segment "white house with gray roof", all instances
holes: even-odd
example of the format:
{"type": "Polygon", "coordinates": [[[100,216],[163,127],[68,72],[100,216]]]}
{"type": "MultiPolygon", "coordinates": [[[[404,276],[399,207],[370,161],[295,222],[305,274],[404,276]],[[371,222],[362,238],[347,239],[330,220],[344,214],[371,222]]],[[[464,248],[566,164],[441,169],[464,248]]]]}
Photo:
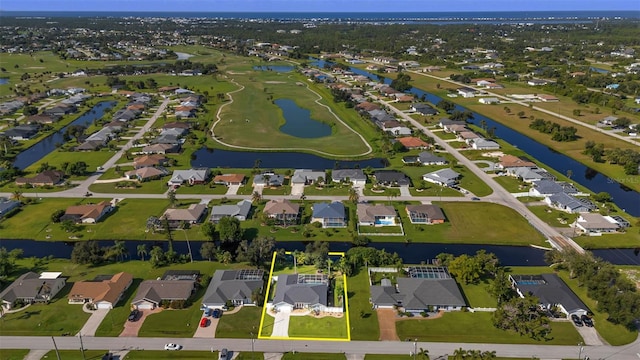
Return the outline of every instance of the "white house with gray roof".
{"type": "Polygon", "coordinates": [[[229,300],[234,306],[249,305],[256,305],[254,294],[262,290],[264,282],[263,279],[264,273],[262,270],[250,269],[240,269],[236,270],[216,270],[204,295],[202,301],[202,307],[211,308],[223,308],[229,300]]]}
{"type": "Polygon", "coordinates": [[[296,169],[293,174],[291,178],[291,184],[300,184],[309,185],[318,182],[319,178],[323,184],[326,180],[326,174],[324,170],[296,169]]]}
{"type": "Polygon", "coordinates": [[[579,213],[592,211],[597,208],[592,202],[587,199],[576,198],[563,192],[555,194],[545,197],[544,201],[551,207],[558,209],[565,212],[572,213],[579,213]]]}
{"type": "Polygon", "coordinates": [[[171,178],[168,182],[168,186],[179,186],[187,182],[189,185],[200,184],[204,184],[208,180],[210,173],[210,168],[204,168],[202,169],[176,170],[175,169],[173,173],[171,178]]]}
{"type": "Polygon", "coordinates": [[[40,274],[33,272],[27,272],[18,277],[15,281],[6,287],[0,294],[0,305],[9,311],[19,300],[25,304],[29,304],[37,302],[47,302],[54,298],[59,291],[63,289],[66,284],[66,279],[60,276],[62,273],[52,272],[44,272],[40,274]]]}
{"type": "Polygon", "coordinates": [[[452,186],[456,184],[460,176],[460,174],[448,168],[444,168],[446,169],[442,169],[429,173],[422,175],[423,180],[443,186],[448,186],[448,187],[452,186]]]}
{"type": "Polygon", "coordinates": [[[325,310],[328,305],[328,286],[329,280],[327,275],[323,274],[316,275],[302,274],[282,274],[277,276],[277,280],[276,292],[272,304],[273,308],[277,311],[290,312],[295,309],[307,309],[321,311],[325,310]]]}
{"type": "Polygon", "coordinates": [[[574,314],[578,316],[585,315],[589,312],[589,309],[567,285],[555,274],[542,274],[538,275],[509,275],[509,279],[513,287],[521,298],[527,295],[532,295],[538,298],[540,307],[549,310],[555,306],[568,317],[574,314]]]}
{"type": "Polygon", "coordinates": [[[329,203],[327,202],[317,203],[313,204],[313,212],[311,220],[311,223],[316,222],[321,223],[323,228],[342,228],[347,226],[345,209],[344,205],[338,201],[329,203]]]}
{"type": "Polygon", "coordinates": [[[247,219],[251,208],[251,201],[245,199],[240,201],[236,205],[229,204],[214,206],[212,206],[211,211],[210,221],[214,223],[218,223],[222,218],[227,216],[236,218],[240,221],[243,221],[247,219]]]}
{"type": "Polygon", "coordinates": [[[365,186],[367,179],[367,177],[361,169],[333,169],[331,176],[333,182],[351,182],[355,186],[365,186]]]}

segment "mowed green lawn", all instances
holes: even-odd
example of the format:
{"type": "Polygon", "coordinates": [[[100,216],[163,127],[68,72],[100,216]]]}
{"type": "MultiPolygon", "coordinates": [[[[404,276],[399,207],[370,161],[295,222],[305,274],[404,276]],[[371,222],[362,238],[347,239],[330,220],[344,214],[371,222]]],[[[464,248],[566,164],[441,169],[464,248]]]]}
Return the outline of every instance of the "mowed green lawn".
{"type": "Polygon", "coordinates": [[[455,342],[461,339],[470,343],[498,343],[521,344],[568,345],[575,345],[583,340],[571,322],[555,322],[551,323],[552,330],[548,340],[535,340],[528,337],[521,336],[515,333],[501,330],[494,327],[491,319],[492,313],[486,312],[471,313],[467,312],[447,312],[443,317],[436,319],[407,319],[396,322],[397,333],[400,339],[418,339],[418,341],[445,342],[455,342]]]}
{"type": "MultiPolygon", "coordinates": [[[[67,360],[101,360],[103,356],[107,353],[107,350],[85,350],[84,354],[79,350],[59,350],[60,359],[67,360]]],[[[56,353],[54,349],[45,354],[42,359],[56,359],[56,353]]]]}
{"type": "MultiPolygon", "coordinates": [[[[510,208],[497,204],[477,202],[465,203],[450,202],[452,203],[437,203],[442,208],[447,220],[451,225],[441,237],[448,243],[479,243],[504,245],[527,244],[544,245],[544,238],[528,223],[526,219],[510,208]]],[[[437,230],[440,225],[435,225],[433,230],[437,230]]]]}
{"type": "Polygon", "coordinates": [[[347,339],[347,328],[346,317],[337,318],[326,316],[328,317],[317,318],[310,316],[290,316],[289,331],[289,336],[294,338],[298,337],[319,338],[334,338],[347,339]]]}
{"type": "Polygon", "coordinates": [[[257,338],[261,315],[262,311],[262,307],[252,306],[243,306],[236,314],[228,314],[224,313],[220,319],[216,329],[216,338],[257,338]]]}
{"type": "Polygon", "coordinates": [[[217,359],[218,355],[217,351],[213,353],[206,351],[196,351],[182,350],[177,353],[174,351],[167,351],[160,349],[156,350],[130,351],[122,360],[142,360],[146,359],[161,360],[173,360],[178,359],[182,360],[217,359]]]}
{"type": "Polygon", "coordinates": [[[245,88],[231,94],[233,101],[222,108],[220,115],[221,120],[214,128],[215,134],[222,142],[233,145],[261,149],[296,149],[319,153],[327,156],[350,157],[365,156],[371,151],[363,139],[359,137],[355,131],[345,125],[342,121],[348,122],[363,121],[352,108],[348,114],[349,119],[342,119],[333,114],[343,104],[335,105],[331,99],[324,99],[317,93],[308,89],[316,87],[304,77],[294,72],[282,73],[271,71],[256,71],[250,66],[233,67],[233,80],[245,88]],[[286,122],[281,108],[273,102],[279,99],[291,99],[300,107],[309,110],[311,119],[332,126],[332,135],[314,138],[303,138],[289,135],[279,130],[286,122]]]}
{"type": "Polygon", "coordinates": [[[281,360],[345,360],[346,358],[345,354],[339,353],[302,353],[298,352],[294,353],[288,352],[284,354],[281,360]]]}
{"type": "Polygon", "coordinates": [[[351,331],[351,340],[366,340],[377,341],[380,337],[378,320],[376,311],[372,310],[369,300],[369,296],[370,292],[369,287],[368,277],[366,269],[360,269],[354,276],[348,277],[347,282],[348,301],[351,331]]]}
{"type": "Polygon", "coordinates": [[[29,350],[23,349],[0,349],[0,358],[1,358],[5,360],[23,360],[27,354],[28,354],[29,350]]]}

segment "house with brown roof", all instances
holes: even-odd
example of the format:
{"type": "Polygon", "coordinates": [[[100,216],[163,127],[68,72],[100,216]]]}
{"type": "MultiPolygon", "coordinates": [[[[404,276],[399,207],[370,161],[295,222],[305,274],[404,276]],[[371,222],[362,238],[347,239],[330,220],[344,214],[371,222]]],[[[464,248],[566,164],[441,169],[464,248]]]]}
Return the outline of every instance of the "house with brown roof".
{"type": "Polygon", "coordinates": [[[499,168],[504,169],[518,167],[537,168],[536,164],[532,162],[513,155],[507,155],[502,156],[498,165],[499,168]]]}
{"type": "Polygon", "coordinates": [[[192,204],[186,209],[167,209],[162,216],[163,218],[167,219],[171,228],[177,228],[183,223],[187,223],[194,224],[202,222],[206,216],[207,212],[207,206],[204,204],[192,204]]]}
{"type": "Polygon", "coordinates": [[[125,272],[121,272],[113,275],[99,275],[92,280],[86,281],[80,281],[75,283],[69,293],[68,300],[68,304],[83,304],[87,303],[92,304],[98,309],[113,309],[117,303],[121,300],[127,290],[133,282],[133,275],[125,272]]]}
{"type": "Polygon", "coordinates": [[[42,186],[49,186],[62,185],[64,177],[64,172],[57,170],[46,170],[42,172],[31,178],[23,177],[18,177],[15,181],[16,185],[21,185],[42,186]]]}
{"type": "Polygon", "coordinates": [[[134,169],[138,169],[146,167],[165,166],[168,160],[164,155],[160,154],[150,154],[137,157],[133,160],[134,169]]]}
{"type": "Polygon", "coordinates": [[[214,177],[213,181],[215,184],[226,185],[224,186],[235,185],[242,185],[246,176],[243,174],[222,174],[214,177]]]}
{"type": "Polygon", "coordinates": [[[137,180],[141,182],[157,179],[169,174],[167,170],[161,167],[155,168],[157,167],[144,167],[125,172],[125,178],[132,180],[137,180]]]}
{"type": "Polygon", "coordinates": [[[80,223],[91,224],[99,222],[104,216],[110,212],[113,208],[110,202],[103,201],[97,204],[87,204],[71,206],[66,209],[65,214],[61,217],[61,221],[70,220],[74,221],[76,223],[80,223]]]}
{"type": "Polygon", "coordinates": [[[357,205],[357,210],[358,224],[366,226],[396,226],[396,212],[393,206],[388,205],[359,203],[357,205]]]}
{"type": "Polygon", "coordinates": [[[195,286],[196,282],[192,280],[145,280],[139,286],[137,292],[132,302],[132,306],[138,310],[147,309],[154,309],[160,306],[163,302],[180,301],[186,301],[191,297],[195,290],[195,286]]]}
{"type": "Polygon", "coordinates": [[[142,153],[149,154],[159,154],[178,153],[181,147],[179,143],[172,144],[166,143],[157,143],[159,144],[154,144],[146,146],[142,148],[142,153]]]}
{"type": "Polygon", "coordinates": [[[438,206],[434,205],[424,204],[418,205],[406,205],[405,210],[412,224],[440,224],[445,222],[445,217],[442,211],[438,206]]]}
{"type": "Polygon", "coordinates": [[[273,218],[282,223],[290,224],[297,223],[299,217],[300,209],[299,204],[290,201],[286,199],[271,199],[265,206],[263,212],[271,218],[273,218]]]}
{"type": "Polygon", "coordinates": [[[402,138],[397,138],[396,141],[400,142],[405,148],[410,149],[424,149],[429,147],[429,144],[417,137],[400,137],[402,138]]]}

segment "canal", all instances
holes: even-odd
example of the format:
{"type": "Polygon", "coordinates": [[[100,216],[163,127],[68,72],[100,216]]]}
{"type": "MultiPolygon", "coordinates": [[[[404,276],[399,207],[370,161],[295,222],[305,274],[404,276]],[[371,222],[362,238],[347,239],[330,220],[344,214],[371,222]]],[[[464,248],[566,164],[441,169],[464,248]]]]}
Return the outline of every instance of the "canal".
{"type": "MultiPolygon", "coordinates": [[[[478,125],[484,120],[488,128],[495,128],[495,136],[517,147],[558,172],[566,175],[570,169],[572,174],[571,180],[585,187],[595,193],[606,192],[611,195],[615,204],[632,216],[640,217],[640,194],[621,183],[604,175],[597,171],[518,132],[478,113],[472,112],[474,117],[471,122],[478,125]]],[[[408,91],[420,98],[424,96],[427,101],[436,104],[444,99],[417,88],[412,88],[408,91]]],[[[378,75],[353,67],[349,69],[358,74],[366,76],[373,80],[379,81],[378,75]]],[[[324,62],[320,60],[312,63],[319,67],[324,67],[324,62]]],[[[456,105],[456,110],[469,110],[461,106],[456,105]]],[[[390,84],[392,79],[384,78],[385,84],[390,84]]]]}
{"type": "MultiPolygon", "coordinates": [[[[398,253],[405,263],[410,264],[430,263],[439,253],[450,253],[456,256],[464,254],[474,255],[478,250],[484,250],[488,253],[495,253],[503,266],[545,266],[544,257],[545,250],[524,246],[489,245],[477,244],[400,243],[381,243],[375,242],[368,245],[373,248],[382,249],[390,253],[398,253]]],[[[10,250],[20,248],[24,250],[23,257],[51,257],[70,259],[73,242],[51,242],[28,240],[0,240],[0,246],[10,250]]],[[[640,265],[640,249],[600,249],[591,251],[596,256],[615,265],[640,265]]],[[[167,251],[168,241],[125,241],[130,259],[138,259],[137,252],[137,245],[145,244],[148,251],[154,246],[159,246],[167,251]]],[[[276,248],[282,248],[288,251],[299,250],[304,251],[308,242],[300,241],[277,242],[276,248]]],[[[350,242],[329,242],[330,251],[347,252],[352,246],[350,242]]],[[[194,260],[204,260],[200,255],[200,247],[204,242],[191,240],[190,244],[194,260]]],[[[187,241],[174,241],[174,250],[180,254],[188,254],[187,241]]],[[[114,241],[98,241],[100,247],[108,247],[113,245],[114,241]]]]}
{"type": "Polygon", "coordinates": [[[13,165],[22,170],[38,161],[56,149],[56,145],[64,143],[64,133],[69,126],[76,125],[89,126],[96,120],[102,118],[106,110],[114,106],[118,102],[114,101],[105,101],[97,103],[94,107],[87,111],[65,127],[43,139],[26,150],[17,155],[13,165]]]}

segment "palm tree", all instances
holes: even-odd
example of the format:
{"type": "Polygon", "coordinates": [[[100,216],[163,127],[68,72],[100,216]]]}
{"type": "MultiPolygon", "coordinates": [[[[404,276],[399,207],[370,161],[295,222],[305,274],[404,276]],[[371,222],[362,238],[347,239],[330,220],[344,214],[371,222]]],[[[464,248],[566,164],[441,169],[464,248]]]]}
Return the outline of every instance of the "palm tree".
{"type": "Polygon", "coordinates": [[[220,262],[226,265],[229,264],[232,260],[232,256],[230,252],[229,251],[225,251],[221,254],[220,258],[220,262]]]}
{"type": "Polygon", "coordinates": [[[22,191],[18,190],[14,190],[11,196],[11,197],[13,200],[21,202],[23,198],[23,194],[22,191]]]}
{"type": "Polygon", "coordinates": [[[262,196],[259,192],[255,191],[254,191],[252,195],[252,201],[254,204],[258,203],[262,200],[262,196]]]}
{"type": "Polygon", "coordinates": [[[359,199],[359,195],[358,191],[354,188],[352,187],[349,192],[349,201],[355,204],[358,203],[359,199]]]}
{"type": "Polygon", "coordinates": [[[121,261],[125,260],[123,259],[128,256],[128,251],[126,247],[126,243],[123,241],[118,241],[116,240],[113,247],[112,248],[113,253],[116,257],[116,259],[120,259],[121,261]]]}
{"type": "Polygon", "coordinates": [[[170,206],[171,207],[173,208],[175,206],[177,199],[176,200],[176,195],[174,190],[169,190],[167,193],[167,199],[169,200],[170,206]]]}
{"type": "Polygon", "coordinates": [[[145,260],[145,256],[148,255],[148,252],[146,244],[142,244],[137,246],[137,254],[142,260],[143,261],[145,260]]]}
{"type": "Polygon", "coordinates": [[[429,351],[426,349],[420,348],[418,354],[417,352],[417,356],[421,359],[425,360],[429,360],[429,351]]]}

